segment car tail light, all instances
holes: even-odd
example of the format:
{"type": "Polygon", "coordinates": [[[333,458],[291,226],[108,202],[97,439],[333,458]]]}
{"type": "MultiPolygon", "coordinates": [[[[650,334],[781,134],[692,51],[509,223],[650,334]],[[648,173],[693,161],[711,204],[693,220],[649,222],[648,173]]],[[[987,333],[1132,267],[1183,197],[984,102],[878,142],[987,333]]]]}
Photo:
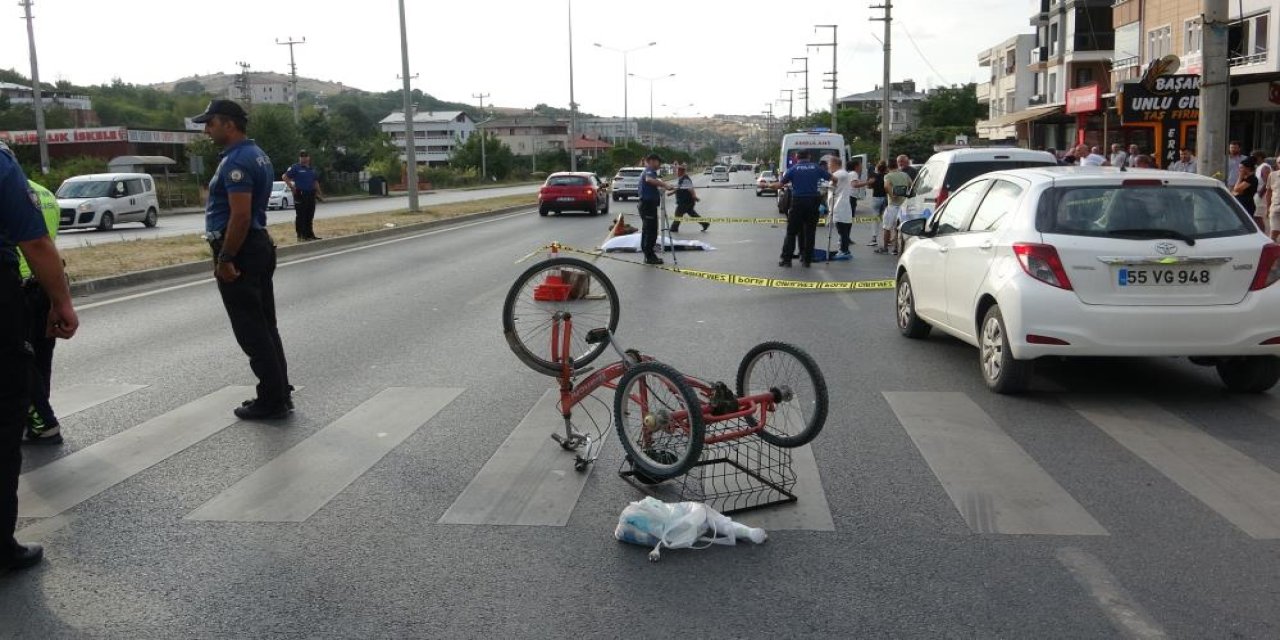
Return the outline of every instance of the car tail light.
{"type": "Polygon", "coordinates": [[[945,186],[940,186],[938,190],[935,205],[935,210],[942,205],[949,196],[949,192],[945,186]]]}
{"type": "Polygon", "coordinates": [[[1268,339],[1260,343],[1262,345],[1280,345],[1280,336],[1276,336],[1268,339]]]}
{"type": "Polygon", "coordinates": [[[1280,280],[1280,244],[1270,243],[1263,248],[1255,277],[1250,288],[1251,291],[1261,290],[1280,280]]]}
{"type": "Polygon", "coordinates": [[[1070,342],[1057,338],[1033,334],[1027,334],[1026,338],[1026,342],[1030,344],[1054,345],[1061,346],[1069,346],[1070,342]]]}
{"type": "Polygon", "coordinates": [[[1073,290],[1072,286],[1056,248],[1050,245],[1029,243],[1015,243],[1012,248],[1023,270],[1030,276],[1049,285],[1066,290],[1073,290]]]}
{"type": "Polygon", "coordinates": [[[1121,182],[1123,187],[1140,187],[1144,186],[1155,187],[1163,186],[1163,181],[1158,179],[1127,179],[1121,182]]]}
{"type": "Polygon", "coordinates": [[[591,188],[586,188],[586,192],[588,196],[594,195],[595,191],[591,188]]]}

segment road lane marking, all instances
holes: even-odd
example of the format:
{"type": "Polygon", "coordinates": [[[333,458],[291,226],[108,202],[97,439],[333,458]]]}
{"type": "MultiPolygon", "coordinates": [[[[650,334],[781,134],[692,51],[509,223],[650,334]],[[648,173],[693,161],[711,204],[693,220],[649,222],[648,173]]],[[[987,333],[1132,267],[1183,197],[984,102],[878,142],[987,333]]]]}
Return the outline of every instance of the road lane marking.
{"type": "Polygon", "coordinates": [[[1255,539],[1275,539],[1280,537],[1280,474],[1270,469],[1151,402],[1128,397],[1111,399],[1067,397],[1067,405],[1176,484],[1255,539]]]}
{"type": "Polygon", "coordinates": [[[186,520],[253,522],[304,522],[459,396],[465,390],[454,388],[420,388],[392,387],[384,390],[242,479],[186,516],[186,520]]]}
{"type": "MultiPolygon", "coordinates": [[[[780,530],[835,531],[835,525],[821,480],[820,474],[811,445],[790,449],[792,469],[796,475],[796,483],[791,490],[798,501],[736,514],[734,518],[752,526],[762,528],[768,531],[780,530]]],[[[710,483],[710,479],[704,479],[704,484],[710,483]]]]}
{"type": "Polygon", "coordinates": [[[910,392],[883,392],[884,396],[904,428],[970,528],[977,533],[1063,535],[1109,535],[1100,524],[977,405],[964,393],[910,392]]]}
{"type": "Polygon", "coordinates": [[[558,408],[559,392],[555,389],[548,389],[440,518],[439,524],[466,525],[515,525],[564,527],[568,522],[594,465],[590,465],[584,473],[574,470],[575,455],[563,449],[549,437],[553,433],[563,433],[564,423],[558,408]]]}
{"type": "MultiPolygon", "coordinates": [[[[530,211],[521,211],[510,214],[425,232],[331,252],[279,263],[278,268],[319,260],[421,238],[463,229],[484,224],[488,224],[526,215],[530,211]]],[[[214,282],[212,277],[128,295],[113,299],[76,306],[77,311],[81,311],[132,300],[139,299],[214,282]]]]}
{"type": "Polygon", "coordinates": [[[254,388],[247,386],[228,386],[210,394],[22,475],[19,484],[19,517],[52,517],[85,501],[239,421],[231,412],[244,398],[253,396],[254,388]]]}
{"type": "Polygon", "coordinates": [[[50,536],[75,521],[75,515],[64,513],[59,515],[38,520],[16,531],[14,537],[22,542],[42,542],[50,536]]]}
{"type": "Polygon", "coordinates": [[[1128,594],[1100,560],[1091,554],[1075,548],[1061,548],[1056,554],[1058,560],[1089,593],[1097,602],[1116,627],[1128,637],[1137,640],[1161,640],[1167,637],[1166,633],[1128,594]]]}
{"type": "Polygon", "coordinates": [[[148,385],[120,384],[78,384],[53,390],[50,395],[50,403],[59,417],[65,417],[93,407],[141,389],[148,385]]]}

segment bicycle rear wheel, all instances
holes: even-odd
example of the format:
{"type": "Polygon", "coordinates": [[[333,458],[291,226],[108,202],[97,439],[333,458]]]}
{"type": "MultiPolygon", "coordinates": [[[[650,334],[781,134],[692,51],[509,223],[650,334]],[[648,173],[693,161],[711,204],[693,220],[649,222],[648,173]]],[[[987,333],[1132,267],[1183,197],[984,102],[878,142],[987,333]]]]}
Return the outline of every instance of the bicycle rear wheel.
{"type": "Polygon", "coordinates": [[[676,477],[688,471],[699,460],[704,442],[704,427],[701,404],[692,388],[686,383],[682,375],[672,367],[656,362],[647,362],[630,367],[619,380],[614,401],[615,420],[622,445],[635,468],[637,477],[644,483],[655,483],[676,477]]]}
{"type": "Polygon", "coordinates": [[[503,308],[503,331],[510,348],[520,360],[537,372],[552,376],[560,376],[562,363],[553,357],[552,334],[556,314],[570,314],[574,327],[568,354],[559,354],[561,358],[569,358],[573,370],[581,369],[600,356],[607,347],[606,343],[588,344],[585,339],[589,329],[608,328],[611,333],[616,331],[620,309],[618,295],[612,283],[598,267],[577,258],[557,257],[533,265],[518,277],[509,290],[503,308]]]}
{"type": "MultiPolygon", "coordinates": [[[[827,416],[829,399],[826,382],[817,364],[808,353],[796,346],[780,342],[765,342],[751,349],[743,358],[737,372],[737,392],[739,397],[772,392],[782,397],[768,417],[766,427],[757,434],[766,442],[781,447],[799,447],[812,441],[822,430],[827,416]]],[[[748,420],[754,426],[755,417],[748,420]]]]}

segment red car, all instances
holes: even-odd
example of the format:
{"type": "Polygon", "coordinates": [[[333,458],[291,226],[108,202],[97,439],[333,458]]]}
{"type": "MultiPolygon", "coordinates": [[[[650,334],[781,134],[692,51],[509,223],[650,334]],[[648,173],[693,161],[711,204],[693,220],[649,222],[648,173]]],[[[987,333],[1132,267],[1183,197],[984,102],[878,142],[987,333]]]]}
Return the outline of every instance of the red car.
{"type": "Polygon", "coordinates": [[[539,191],[539,214],[546,217],[551,211],[559,214],[565,211],[582,211],[594,215],[607,214],[609,209],[609,200],[606,187],[594,174],[586,172],[558,172],[550,175],[539,191]]]}

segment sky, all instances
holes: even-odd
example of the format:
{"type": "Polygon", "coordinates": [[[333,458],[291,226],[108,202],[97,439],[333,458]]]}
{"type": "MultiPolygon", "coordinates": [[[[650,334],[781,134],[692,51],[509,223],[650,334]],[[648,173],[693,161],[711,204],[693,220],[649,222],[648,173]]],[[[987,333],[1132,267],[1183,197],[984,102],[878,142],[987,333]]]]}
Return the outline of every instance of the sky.
{"type": "MultiPolygon", "coordinates": [[[[808,44],[831,41],[831,29],[814,29],[817,24],[838,24],[838,95],[873,90],[882,80],[882,22],[869,22],[880,0],[799,3],[749,0],[647,3],[594,0],[488,0],[481,2],[405,0],[413,87],[448,101],[476,102],[472,94],[489,94],[485,104],[528,108],[540,103],[567,107],[569,100],[568,2],[572,2],[574,89],[581,111],[608,116],[620,116],[647,117],[652,102],[655,117],[733,114],[788,113],[784,89],[795,89],[794,114],[801,115],[803,76],[786,73],[804,66],[791,58],[809,56],[810,109],[816,111],[829,104],[831,92],[822,85],[832,66],[831,47],[811,48],[808,44]],[[677,75],[652,82],[631,77],[625,102],[623,55],[595,44],[615,49],[643,48],[626,55],[627,71],[641,77],[677,75]]],[[[41,79],[49,83],[63,78],[79,85],[106,83],[117,77],[133,85],[164,82],[195,74],[237,72],[236,61],[247,61],[255,71],[288,72],[289,51],[275,40],[306,37],[307,43],[296,48],[298,74],[377,92],[399,89],[401,66],[398,8],[396,0],[337,1],[224,0],[205,3],[180,0],[35,0],[33,7],[41,79]]],[[[983,80],[989,73],[977,66],[977,53],[1019,33],[1031,33],[1032,0],[898,0],[894,1],[892,80],[914,79],[921,88],[983,80]]],[[[30,73],[24,20],[0,20],[0,67],[30,73]]],[[[6,2],[3,11],[20,18],[23,9],[6,2]]]]}

